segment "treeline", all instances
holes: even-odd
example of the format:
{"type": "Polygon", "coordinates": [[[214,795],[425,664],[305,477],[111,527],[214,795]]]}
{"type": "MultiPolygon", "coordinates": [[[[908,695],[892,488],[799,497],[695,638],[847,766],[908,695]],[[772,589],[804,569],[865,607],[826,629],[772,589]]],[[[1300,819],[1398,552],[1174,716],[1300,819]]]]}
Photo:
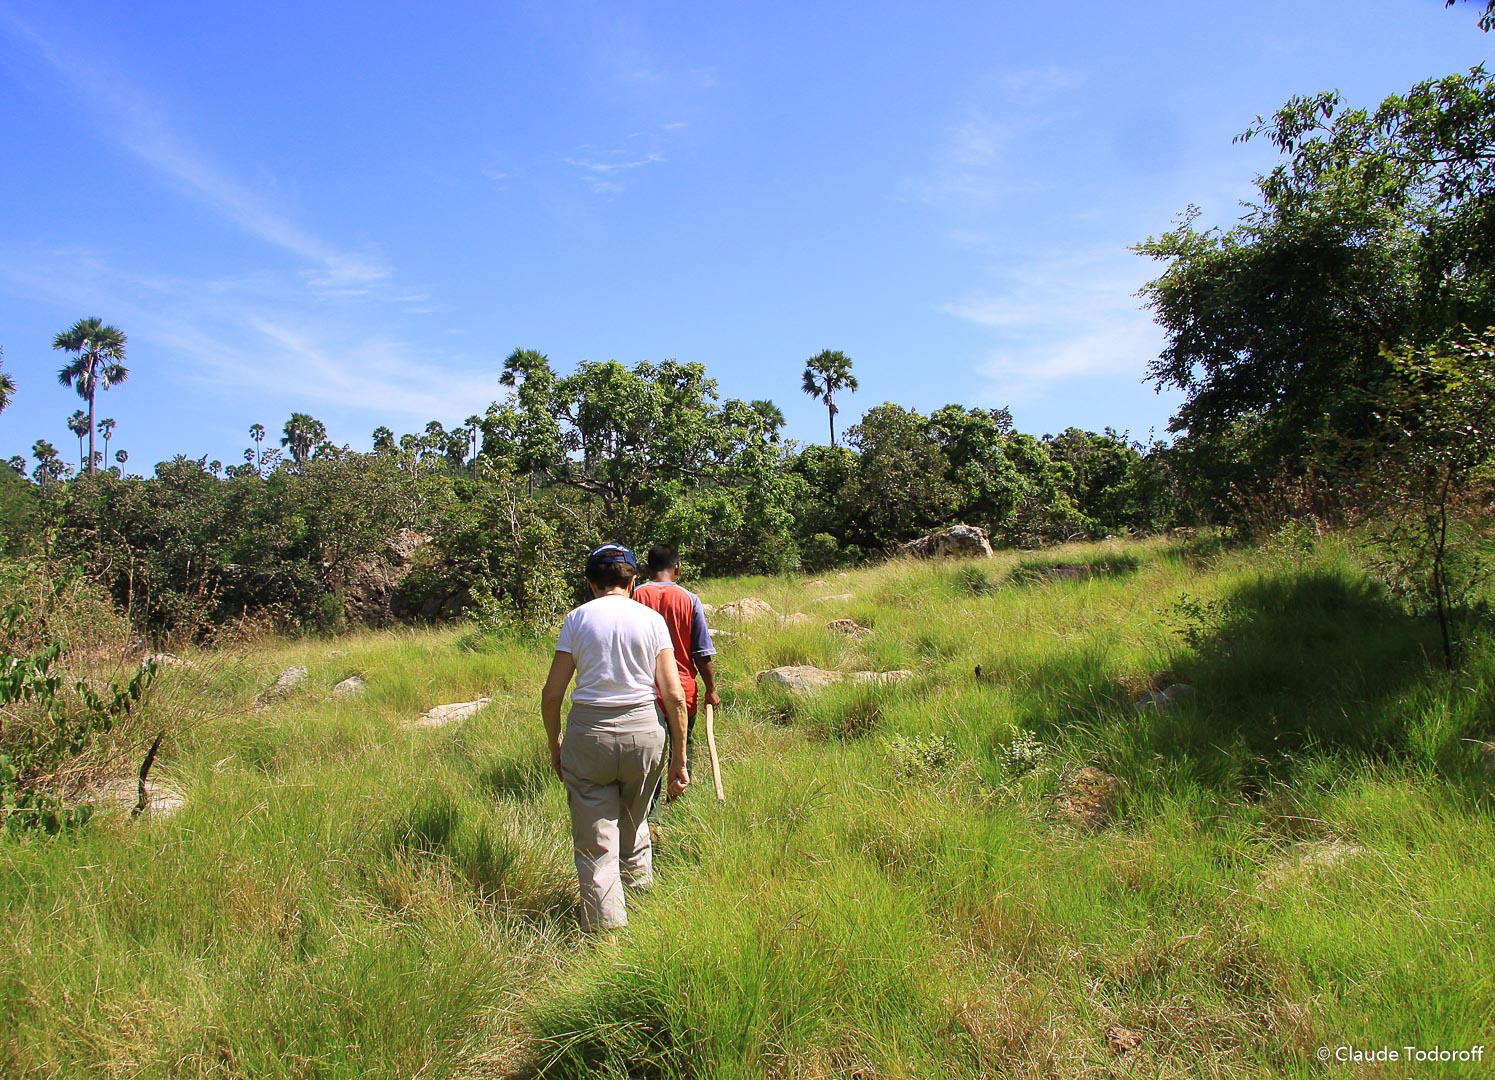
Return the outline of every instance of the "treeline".
{"type": "Polygon", "coordinates": [[[819,572],[879,556],[927,530],[958,522],[981,525],[999,542],[1024,546],[1125,532],[1147,532],[1195,518],[1181,499],[1168,447],[1140,447],[1115,433],[1072,430],[1042,439],[1015,431],[1008,412],[949,405],[927,416],[890,403],[876,406],[846,431],[847,447],[799,446],[782,438],[783,418],[771,403],[723,399],[701,364],[589,362],[562,376],[537,351],[517,350],[503,367],[507,396],[453,433],[434,422],[418,435],[377,430],[370,454],[333,446],[316,420],[298,413],[285,425],[284,451],[263,448],[264,428],[256,424],[242,465],[178,457],[144,478],[111,469],[71,476],[50,459],[34,470],[30,484],[6,468],[0,503],[13,550],[28,536],[51,557],[87,566],[140,627],[155,635],[199,634],[247,618],[285,626],[335,627],[351,619],[434,618],[474,609],[491,620],[547,625],[574,600],[584,551],[602,539],[673,543],[697,574],[819,572]]]}

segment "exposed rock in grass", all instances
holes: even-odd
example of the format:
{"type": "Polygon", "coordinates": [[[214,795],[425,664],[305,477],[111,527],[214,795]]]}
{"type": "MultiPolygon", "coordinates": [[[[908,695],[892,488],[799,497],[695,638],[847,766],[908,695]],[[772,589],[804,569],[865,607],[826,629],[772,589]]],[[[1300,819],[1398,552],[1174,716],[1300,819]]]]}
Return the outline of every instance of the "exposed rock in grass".
{"type": "Polygon", "coordinates": [[[784,617],[783,624],[787,626],[800,625],[812,622],[812,618],[808,614],[801,612],[796,612],[784,617]]]}
{"type": "Polygon", "coordinates": [[[324,656],[328,659],[334,659],[346,656],[346,651],[339,649],[335,649],[327,652],[324,656]]]}
{"type": "Polygon", "coordinates": [[[804,587],[829,587],[829,582],[824,579],[817,578],[805,582],[804,587]]]}
{"type": "Polygon", "coordinates": [[[990,558],[994,556],[986,531],[978,527],[963,525],[954,525],[901,545],[900,552],[918,558],[990,558]]]}
{"type": "Polygon", "coordinates": [[[1368,852],[1367,848],[1335,838],[1295,843],[1282,858],[1262,870],[1260,877],[1262,886],[1272,888],[1312,874],[1335,870],[1350,860],[1365,856],[1368,852]]]}
{"type": "Polygon", "coordinates": [[[1056,805],[1056,813],[1062,819],[1090,828],[1102,828],[1110,822],[1114,808],[1115,799],[1120,787],[1120,780],[1098,768],[1087,766],[1068,774],[1063,778],[1056,805]]]}
{"type": "Polygon", "coordinates": [[[420,727],[439,727],[471,716],[490,703],[490,698],[485,696],[472,701],[439,705],[424,711],[414,725],[420,727]]]}
{"type": "Polygon", "coordinates": [[[195,670],[198,666],[195,662],[163,652],[146,655],[142,661],[142,666],[148,662],[153,662],[162,668],[174,667],[195,670]]]}
{"type": "MultiPolygon", "coordinates": [[[[431,541],[431,536],[405,527],[386,540],[382,550],[356,558],[330,577],[328,583],[342,597],[344,608],[350,620],[377,625],[386,624],[395,617],[392,605],[400,586],[410,574],[416,553],[431,541]]],[[[438,597],[429,611],[421,611],[428,617],[436,615],[441,610],[438,597]]]]}
{"type": "Polygon", "coordinates": [[[1475,745],[1485,766],[1495,772],[1495,741],[1477,740],[1467,740],[1475,745]]]}
{"type": "Polygon", "coordinates": [[[305,665],[297,665],[286,669],[277,676],[274,682],[257,697],[253,707],[257,710],[263,709],[294,692],[306,679],[308,673],[305,665]]]}
{"type": "Polygon", "coordinates": [[[811,665],[791,665],[759,672],[756,677],[759,686],[780,686],[791,691],[803,691],[816,690],[842,682],[846,678],[843,672],[820,669],[811,665]]]}
{"type": "Polygon", "coordinates": [[[332,689],[332,693],[336,695],[344,695],[360,693],[367,687],[366,681],[357,675],[353,675],[335,685],[332,689]]]}
{"type": "Polygon", "coordinates": [[[809,665],[791,665],[759,672],[756,678],[760,686],[779,686],[791,691],[800,692],[817,690],[849,680],[861,684],[893,685],[914,678],[914,672],[906,670],[896,670],[884,672],[858,671],[849,673],[822,669],[809,665]]]}
{"type": "Polygon", "coordinates": [[[752,621],[775,617],[775,612],[767,602],[757,598],[747,597],[722,605],[717,611],[721,616],[742,621],[752,621]]]}
{"type": "Polygon", "coordinates": [[[1165,711],[1178,703],[1193,700],[1197,695],[1196,688],[1189,684],[1178,683],[1172,685],[1161,691],[1144,693],[1136,703],[1137,711],[1165,711]]]}
{"type": "MultiPolygon", "coordinates": [[[[92,793],[97,807],[102,811],[133,813],[140,804],[140,783],[136,776],[120,776],[108,779],[99,784],[92,793]]],[[[172,816],[185,805],[185,797],[183,793],[168,783],[152,779],[145,784],[146,800],[142,813],[160,817],[172,816]]]]}
{"type": "Polygon", "coordinates": [[[825,628],[829,631],[855,637],[860,637],[872,633],[871,628],[859,624],[851,619],[836,619],[825,624],[825,628]]]}
{"type": "Polygon", "coordinates": [[[717,638],[724,639],[738,638],[739,634],[728,631],[712,628],[708,628],[708,632],[714,642],[717,638]]]}
{"type": "Polygon", "coordinates": [[[855,599],[854,594],[846,593],[840,593],[836,594],[830,594],[812,599],[814,603],[846,602],[855,599]]]}

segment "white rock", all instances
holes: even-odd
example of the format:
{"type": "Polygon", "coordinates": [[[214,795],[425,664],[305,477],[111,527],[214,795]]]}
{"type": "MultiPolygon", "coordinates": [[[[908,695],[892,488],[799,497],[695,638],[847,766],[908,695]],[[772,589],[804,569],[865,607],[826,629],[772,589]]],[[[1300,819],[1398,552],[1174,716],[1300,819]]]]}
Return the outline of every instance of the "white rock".
{"type": "Polygon", "coordinates": [[[359,693],[366,689],[367,685],[366,681],[359,676],[354,675],[336,684],[332,689],[332,693],[336,695],[343,695],[359,693]]]}
{"type": "Polygon", "coordinates": [[[439,727],[452,722],[472,716],[490,702],[490,698],[485,696],[473,701],[439,705],[425,711],[416,722],[416,726],[427,727],[439,727]]]}

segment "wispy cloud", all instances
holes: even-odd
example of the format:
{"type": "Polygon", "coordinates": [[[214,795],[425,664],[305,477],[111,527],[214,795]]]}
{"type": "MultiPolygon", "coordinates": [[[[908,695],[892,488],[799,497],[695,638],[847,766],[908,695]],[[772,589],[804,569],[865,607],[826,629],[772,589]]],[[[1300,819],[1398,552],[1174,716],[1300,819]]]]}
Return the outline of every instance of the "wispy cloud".
{"type": "Polygon", "coordinates": [[[99,131],[148,165],[167,183],[251,235],[308,263],[303,275],[308,285],[321,292],[345,298],[366,295],[374,286],[390,277],[391,269],[375,248],[349,249],[332,244],[302,226],[267,199],[216,167],[207,156],[171,130],[166,108],[120,74],[95,64],[68,63],[51,41],[12,14],[0,8],[0,19],[26,40],[99,120],[99,131]]]}
{"type": "Polygon", "coordinates": [[[1148,363],[1159,354],[1163,337],[1135,294],[1147,278],[1148,266],[1129,250],[1105,248],[1067,257],[1029,260],[1005,273],[995,287],[944,306],[945,313],[990,331],[992,341],[985,360],[977,365],[976,374],[986,381],[990,398],[1004,402],[1026,401],[1041,392],[1051,394],[1058,384],[1090,379],[1116,379],[1142,382],[1148,363]]]}

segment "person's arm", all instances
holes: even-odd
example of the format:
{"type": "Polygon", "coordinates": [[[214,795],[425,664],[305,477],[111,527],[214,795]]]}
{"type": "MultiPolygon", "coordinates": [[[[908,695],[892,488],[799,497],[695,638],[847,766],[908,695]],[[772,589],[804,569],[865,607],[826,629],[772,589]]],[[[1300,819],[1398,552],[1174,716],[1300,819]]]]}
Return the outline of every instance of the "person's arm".
{"type": "Polygon", "coordinates": [[[721,703],[716,688],[713,659],[716,650],[707,624],[703,606],[698,596],[692,593],[692,658],[696,672],[702,678],[703,702],[717,708],[721,703]]]}
{"type": "Polygon", "coordinates": [[[567,688],[575,671],[575,659],[570,652],[556,651],[541,696],[541,709],[550,749],[552,767],[558,777],[564,781],[561,766],[561,713],[567,688]]]}
{"type": "Polygon", "coordinates": [[[671,756],[667,771],[666,798],[672,800],[679,796],[690,783],[686,765],[687,704],[675,661],[673,648],[664,648],[658,652],[656,662],[656,683],[669,725],[671,756]]]}
{"type": "Polygon", "coordinates": [[[703,702],[714,707],[719,707],[721,703],[716,687],[714,672],[713,655],[708,654],[695,657],[696,670],[702,682],[703,702]]]}

